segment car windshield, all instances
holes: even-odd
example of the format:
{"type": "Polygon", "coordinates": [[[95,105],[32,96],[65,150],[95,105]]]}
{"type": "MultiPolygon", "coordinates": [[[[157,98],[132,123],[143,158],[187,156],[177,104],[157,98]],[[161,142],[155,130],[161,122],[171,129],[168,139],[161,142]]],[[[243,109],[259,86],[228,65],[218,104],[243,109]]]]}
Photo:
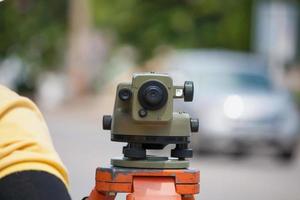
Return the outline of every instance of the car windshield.
{"type": "Polygon", "coordinates": [[[203,74],[197,77],[197,81],[199,85],[200,89],[210,89],[231,90],[256,90],[269,91],[273,88],[272,87],[270,80],[266,77],[261,75],[242,73],[211,73],[207,74],[203,74]]]}

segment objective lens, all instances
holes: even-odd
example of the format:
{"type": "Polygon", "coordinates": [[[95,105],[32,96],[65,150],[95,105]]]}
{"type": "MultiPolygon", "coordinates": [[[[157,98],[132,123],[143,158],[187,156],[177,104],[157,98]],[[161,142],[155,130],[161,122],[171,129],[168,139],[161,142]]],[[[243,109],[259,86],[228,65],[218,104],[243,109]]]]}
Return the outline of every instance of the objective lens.
{"type": "Polygon", "coordinates": [[[167,90],[164,85],[157,81],[150,81],[143,84],[138,93],[139,100],[141,105],[146,109],[153,110],[157,110],[163,107],[166,103],[168,98],[168,94],[167,90]]]}
{"type": "Polygon", "coordinates": [[[160,103],[163,99],[163,93],[162,89],[156,86],[150,86],[146,88],[143,93],[144,98],[145,102],[149,105],[154,106],[160,103]]]}

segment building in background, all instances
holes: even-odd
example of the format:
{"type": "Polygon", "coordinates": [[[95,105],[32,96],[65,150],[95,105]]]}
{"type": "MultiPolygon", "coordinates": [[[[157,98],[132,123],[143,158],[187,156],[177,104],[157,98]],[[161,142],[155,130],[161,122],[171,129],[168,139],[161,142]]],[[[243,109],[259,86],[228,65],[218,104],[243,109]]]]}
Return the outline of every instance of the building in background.
{"type": "Polygon", "coordinates": [[[290,1],[257,1],[254,6],[253,23],[254,32],[253,30],[253,47],[255,52],[260,54],[267,58],[271,68],[271,72],[276,80],[279,84],[283,83],[284,67],[295,60],[297,53],[298,34],[299,14],[299,8],[297,3],[290,1]]]}

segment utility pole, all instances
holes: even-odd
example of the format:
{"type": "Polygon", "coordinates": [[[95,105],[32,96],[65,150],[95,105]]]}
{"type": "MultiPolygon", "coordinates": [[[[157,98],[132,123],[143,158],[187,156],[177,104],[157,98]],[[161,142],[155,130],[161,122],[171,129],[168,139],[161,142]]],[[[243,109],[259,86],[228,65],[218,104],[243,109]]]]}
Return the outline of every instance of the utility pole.
{"type": "Polygon", "coordinates": [[[103,59],[105,52],[105,46],[99,34],[95,32],[92,26],[92,18],[90,8],[89,1],[83,0],[69,0],[69,37],[67,54],[66,60],[68,79],[68,87],[70,94],[70,98],[78,96],[83,95],[91,91],[93,82],[101,72],[101,61],[103,59]]]}
{"type": "Polygon", "coordinates": [[[270,67],[270,71],[277,83],[281,86],[284,82],[284,66],[290,62],[294,61],[297,52],[298,28],[298,4],[291,1],[273,1],[257,1],[255,6],[254,13],[254,24],[255,30],[253,43],[255,52],[260,54],[264,56],[268,60],[270,67]]]}

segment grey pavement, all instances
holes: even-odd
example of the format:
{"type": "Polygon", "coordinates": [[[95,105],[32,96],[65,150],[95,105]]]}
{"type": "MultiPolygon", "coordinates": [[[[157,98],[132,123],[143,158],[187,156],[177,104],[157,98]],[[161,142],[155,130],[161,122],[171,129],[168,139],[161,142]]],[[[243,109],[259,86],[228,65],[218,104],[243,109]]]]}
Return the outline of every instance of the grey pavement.
{"type": "MultiPolygon", "coordinates": [[[[202,157],[196,156],[192,161],[192,167],[200,169],[201,173],[201,192],[196,199],[209,200],[300,200],[300,158],[290,164],[281,163],[265,155],[252,156],[239,160],[224,156],[208,156],[202,157]]],[[[94,177],[96,167],[103,166],[109,166],[110,158],[120,156],[123,144],[115,143],[110,142],[110,136],[108,132],[101,131],[101,117],[103,110],[107,110],[107,107],[103,108],[99,107],[91,112],[81,112],[71,109],[67,112],[49,112],[44,113],[56,148],[69,171],[71,187],[71,194],[74,200],[79,200],[83,197],[88,195],[94,185],[94,177]]],[[[123,200],[125,195],[121,195],[123,200]]]]}

